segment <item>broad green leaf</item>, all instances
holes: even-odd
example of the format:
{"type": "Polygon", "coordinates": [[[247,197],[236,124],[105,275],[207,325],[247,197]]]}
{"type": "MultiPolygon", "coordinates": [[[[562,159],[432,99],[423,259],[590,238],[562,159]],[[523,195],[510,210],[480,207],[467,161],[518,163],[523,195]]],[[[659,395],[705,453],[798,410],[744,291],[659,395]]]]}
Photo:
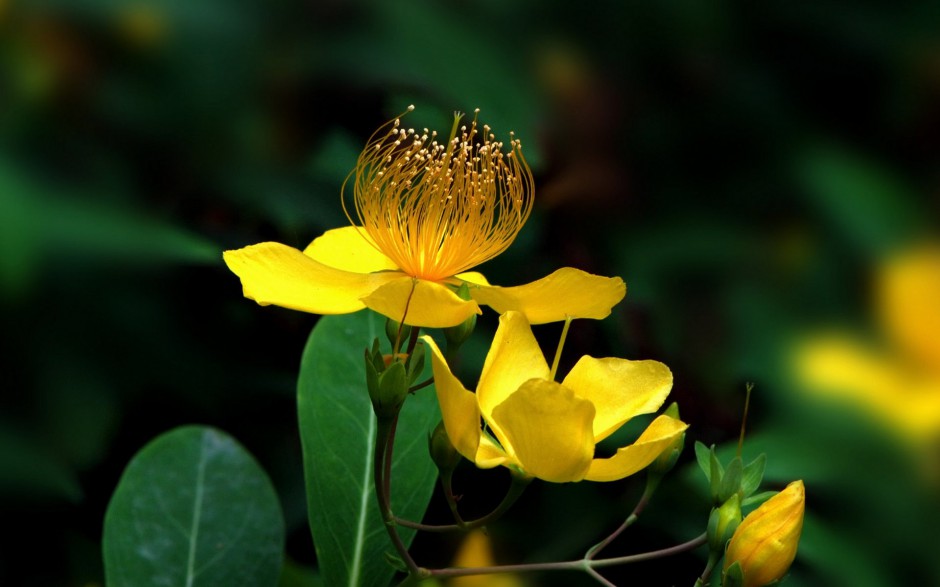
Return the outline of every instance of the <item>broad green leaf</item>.
{"type": "MultiPolygon", "coordinates": [[[[373,452],[376,424],[366,386],[363,352],[378,336],[384,341],[384,318],[369,311],[362,311],[351,315],[322,317],[312,332],[304,351],[298,386],[298,405],[307,488],[309,520],[321,573],[325,584],[333,586],[364,587],[383,587],[389,584],[394,572],[384,554],[393,550],[379,513],[373,487],[373,452]]],[[[398,426],[392,471],[392,510],[400,517],[415,520],[422,518],[435,484],[436,470],[427,452],[427,436],[441,418],[433,388],[424,388],[408,398],[404,405],[398,426]]],[[[403,539],[409,545],[414,532],[398,527],[403,539]]],[[[425,376],[431,373],[427,366],[425,376]]]]}
{"type": "Polygon", "coordinates": [[[281,570],[284,542],[284,524],[277,496],[267,476],[250,454],[232,438],[219,430],[198,426],[186,426],[166,433],[149,443],[133,458],[124,473],[108,507],[104,526],[103,549],[106,578],[109,587],[133,587],[143,585],[169,585],[183,587],[261,587],[277,585],[281,570]]]}

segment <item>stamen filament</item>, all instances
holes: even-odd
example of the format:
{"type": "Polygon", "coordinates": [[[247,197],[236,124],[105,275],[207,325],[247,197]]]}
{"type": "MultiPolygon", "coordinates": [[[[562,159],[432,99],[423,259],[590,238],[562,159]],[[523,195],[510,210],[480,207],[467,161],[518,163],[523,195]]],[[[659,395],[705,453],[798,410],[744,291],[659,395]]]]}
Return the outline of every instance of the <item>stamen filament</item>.
{"type": "Polygon", "coordinates": [[[566,317],[562,332],[558,344],[551,368],[550,375],[550,380],[554,380],[556,375],[562,351],[572,319],[571,317],[566,317]]]}

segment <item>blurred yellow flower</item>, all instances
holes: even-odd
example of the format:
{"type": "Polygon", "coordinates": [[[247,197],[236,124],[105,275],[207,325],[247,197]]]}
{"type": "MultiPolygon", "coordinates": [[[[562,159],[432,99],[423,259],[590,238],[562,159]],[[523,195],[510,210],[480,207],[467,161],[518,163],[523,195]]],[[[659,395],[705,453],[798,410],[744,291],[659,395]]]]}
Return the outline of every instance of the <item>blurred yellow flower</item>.
{"type": "Polygon", "coordinates": [[[263,305],[270,304],[320,314],[345,314],[368,307],[399,322],[416,326],[441,327],[455,326],[480,311],[479,304],[489,305],[501,313],[511,310],[523,312],[532,324],[575,318],[605,318],[626,293],[622,279],[597,276],[566,267],[528,285],[504,288],[489,285],[483,275],[469,270],[503,252],[513,241],[530,214],[533,198],[533,179],[518,139],[511,138],[506,154],[486,124],[480,130],[475,115],[468,129],[456,114],[449,140],[439,143],[434,132],[402,128],[397,118],[378,130],[360,156],[352,176],[356,219],[349,217],[353,226],[331,230],[314,240],[303,252],[279,243],[267,242],[224,253],[225,264],[241,278],[245,296],[263,305]],[[462,283],[469,284],[471,300],[462,300],[454,291],[462,283]]]}
{"type": "Polygon", "coordinates": [[[549,367],[524,315],[516,312],[508,312],[500,317],[500,324],[485,361],[476,393],[469,392],[451,372],[441,352],[430,337],[422,337],[431,349],[435,384],[446,430],[457,451],[483,469],[502,465],[520,470],[523,474],[552,482],[593,481],[614,481],[640,471],[671,446],[687,427],[685,423],[664,415],[657,417],[633,444],[619,449],[611,458],[594,458],[595,445],[635,416],[654,412],[662,405],[672,387],[672,375],[667,366],[655,361],[631,361],[623,359],[582,357],[560,384],[552,380],[549,367]],[[480,429],[481,416],[493,437],[480,429]]]}
{"type": "Polygon", "coordinates": [[[745,518],[732,536],[725,553],[724,570],[738,562],[743,572],[743,587],[757,587],[766,585],[783,577],[795,558],[802,529],[805,505],[805,490],[802,480],[791,483],[782,491],[769,499],[745,518]]]}
{"type": "Polygon", "coordinates": [[[917,362],[940,378],[940,244],[931,243],[906,250],[892,258],[880,271],[877,290],[879,314],[882,326],[888,337],[902,354],[917,362]]]}
{"type": "MultiPolygon", "coordinates": [[[[469,568],[493,566],[496,562],[494,558],[491,539],[482,529],[476,529],[469,533],[461,544],[452,566],[460,568],[469,568]]],[[[517,575],[506,573],[502,574],[474,575],[453,578],[446,584],[450,587],[522,587],[523,582],[517,575]]]]}
{"type": "Polygon", "coordinates": [[[793,356],[796,374],[812,393],[845,401],[864,409],[877,419],[886,423],[900,436],[918,446],[928,446],[940,436],[940,307],[940,246],[930,245],[901,251],[880,268],[876,283],[877,310],[885,340],[881,346],[865,342],[850,334],[838,332],[820,333],[798,344],[793,356]]]}

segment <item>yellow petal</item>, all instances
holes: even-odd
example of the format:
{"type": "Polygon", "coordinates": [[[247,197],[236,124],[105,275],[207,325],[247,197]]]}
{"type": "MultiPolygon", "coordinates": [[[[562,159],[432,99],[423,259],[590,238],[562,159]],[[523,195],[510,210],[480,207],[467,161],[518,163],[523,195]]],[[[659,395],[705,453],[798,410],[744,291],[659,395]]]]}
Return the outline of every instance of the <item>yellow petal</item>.
{"type": "Polygon", "coordinates": [[[605,459],[594,459],[584,479],[594,481],[615,481],[635,473],[646,467],[665,450],[671,447],[674,441],[687,429],[688,425],[669,416],[661,415],[655,419],[632,445],[619,449],[613,457],[605,459]]]}
{"type": "Polygon", "coordinates": [[[295,249],[279,243],[267,242],[236,250],[223,252],[223,257],[229,269],[241,279],[245,296],[262,305],[272,304],[292,309],[319,314],[343,314],[363,309],[366,305],[360,300],[388,281],[400,276],[396,273],[364,274],[339,270],[316,261],[295,249]]]}
{"type": "Polygon", "coordinates": [[[528,323],[523,315],[515,312],[510,312],[500,317],[498,328],[483,366],[477,390],[478,401],[484,417],[508,452],[512,453],[511,447],[505,445],[505,439],[498,424],[493,421],[492,414],[495,407],[504,401],[524,383],[533,378],[548,379],[550,374],[549,368],[528,323]]]}
{"type": "Polygon", "coordinates": [[[501,314],[513,310],[524,313],[531,325],[563,320],[568,317],[602,319],[609,315],[613,306],[623,299],[626,291],[624,282],[618,277],[610,278],[591,274],[569,267],[558,270],[548,276],[528,284],[514,287],[482,286],[471,288],[471,297],[482,304],[488,305],[501,314]]]}
{"type": "Polygon", "coordinates": [[[603,440],[634,416],[654,412],[659,409],[671,390],[673,380],[672,373],[666,365],[653,360],[633,361],[616,358],[597,359],[584,355],[572,369],[562,383],[566,387],[573,390],[578,396],[592,402],[597,411],[593,426],[595,442],[603,440]]]}
{"type": "Polygon", "coordinates": [[[940,339],[937,335],[940,330],[940,253],[940,243],[931,242],[904,250],[892,257],[879,271],[876,291],[880,319],[885,331],[894,343],[907,355],[940,376],[940,339]]]}
{"type": "Polygon", "coordinates": [[[458,452],[470,461],[475,461],[482,437],[480,412],[475,394],[465,389],[458,379],[453,375],[438,347],[430,336],[423,336],[422,339],[431,351],[431,360],[436,391],[447,436],[458,452]]]}
{"type": "Polygon", "coordinates": [[[341,228],[329,230],[311,242],[303,252],[308,256],[325,265],[347,271],[362,273],[368,273],[386,270],[398,270],[394,262],[376,248],[367,234],[361,227],[349,226],[341,228]]]}
{"type": "Polygon", "coordinates": [[[595,413],[594,406],[588,401],[577,397],[574,392],[553,381],[542,379],[531,379],[524,384],[493,410],[493,418],[502,430],[514,456],[521,465],[526,474],[551,482],[568,482],[581,480],[590,466],[594,451],[592,424],[595,413]]]}
{"type": "MultiPolygon", "coordinates": [[[[477,302],[461,300],[453,291],[438,283],[404,276],[394,271],[396,278],[377,288],[361,300],[366,306],[394,320],[414,326],[440,328],[458,325],[472,315],[481,313],[477,302]]],[[[378,273],[372,275],[386,275],[386,273],[378,273]]]]}
{"type": "Polygon", "coordinates": [[[455,275],[455,278],[461,281],[465,281],[469,284],[476,285],[489,286],[490,284],[483,274],[476,272],[466,272],[455,275]]]}
{"type": "Polygon", "coordinates": [[[487,469],[502,465],[518,464],[515,460],[508,455],[498,444],[487,435],[483,434],[476,454],[473,460],[479,468],[487,469]]]}

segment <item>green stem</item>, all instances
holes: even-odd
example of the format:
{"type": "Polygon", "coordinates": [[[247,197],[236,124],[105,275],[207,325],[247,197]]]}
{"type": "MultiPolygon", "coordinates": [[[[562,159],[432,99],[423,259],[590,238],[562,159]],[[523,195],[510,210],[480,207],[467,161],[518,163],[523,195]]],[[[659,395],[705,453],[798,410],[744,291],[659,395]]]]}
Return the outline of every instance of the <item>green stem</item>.
{"type": "Polygon", "coordinates": [[[575,571],[601,568],[646,561],[682,553],[706,544],[708,535],[704,533],[693,539],[668,548],[626,556],[603,559],[589,560],[581,559],[570,561],[542,563],[536,563],[467,568],[425,569],[425,572],[434,577],[454,577],[461,576],[544,571],[567,570],[575,571]]]}
{"type": "Polygon", "coordinates": [[[698,580],[696,581],[696,585],[706,585],[709,581],[712,572],[717,562],[720,557],[714,553],[710,553],[706,566],[698,580]]]}
{"type": "Polygon", "coordinates": [[[624,531],[636,521],[649,502],[655,490],[655,485],[648,483],[644,492],[631,513],[626,519],[621,526],[617,528],[614,532],[602,541],[589,549],[585,555],[585,560],[591,560],[619,536],[624,531]]]}
{"type": "Polygon", "coordinates": [[[390,439],[394,433],[397,422],[397,415],[390,419],[379,418],[375,443],[373,468],[375,489],[379,508],[385,527],[393,546],[407,567],[410,575],[416,577],[424,576],[425,572],[417,566],[400,536],[395,525],[395,520],[390,508],[390,483],[386,477],[386,461],[391,462],[390,439]]]}
{"type": "Polygon", "coordinates": [[[571,317],[566,317],[566,318],[556,351],[553,361],[550,373],[550,379],[554,381],[559,364],[562,351],[572,319],[571,317]]]}
{"type": "MultiPolygon", "coordinates": [[[[468,530],[484,526],[494,521],[503,515],[518,499],[528,485],[531,479],[513,475],[512,484],[502,501],[494,510],[482,517],[471,521],[465,521],[461,518],[449,486],[449,479],[444,488],[445,495],[457,522],[456,524],[442,525],[431,525],[419,523],[395,517],[394,521],[398,524],[413,529],[431,532],[443,532],[468,530]]],[[[446,483],[443,478],[442,484],[446,483]]]]}

